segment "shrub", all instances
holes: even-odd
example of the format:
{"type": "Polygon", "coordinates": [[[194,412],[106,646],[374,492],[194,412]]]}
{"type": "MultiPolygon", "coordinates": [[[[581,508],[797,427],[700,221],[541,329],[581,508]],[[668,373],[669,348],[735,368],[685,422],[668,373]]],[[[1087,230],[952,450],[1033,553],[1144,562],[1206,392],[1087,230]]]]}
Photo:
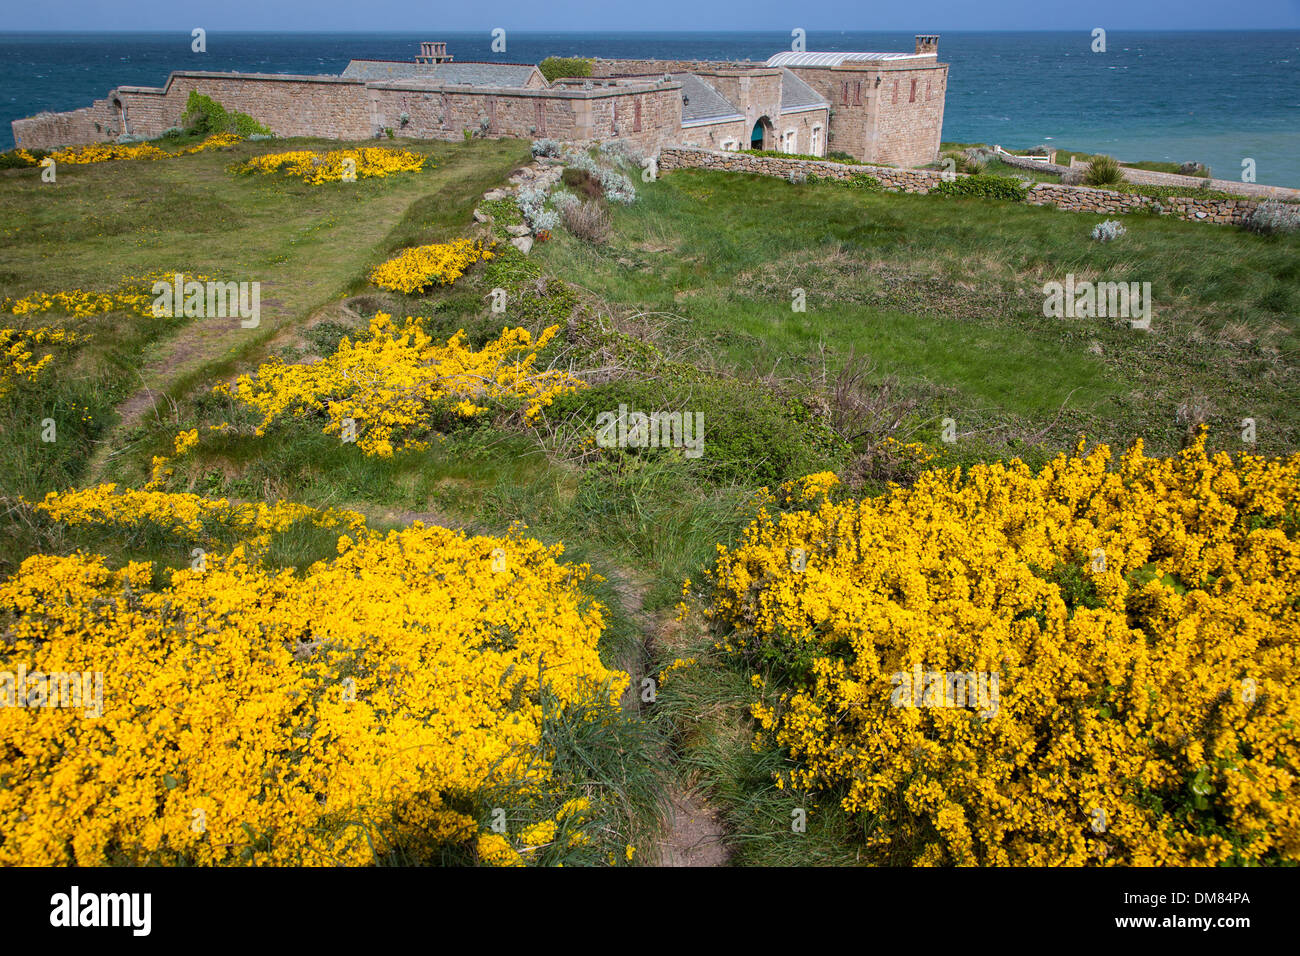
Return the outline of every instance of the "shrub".
{"type": "MultiPolygon", "coordinates": [[[[790,396],[778,394],[765,384],[718,377],[711,381],[682,381],[666,376],[660,379],[612,381],[559,396],[546,414],[549,419],[594,422],[598,413],[617,412],[621,403],[633,411],[699,413],[703,418],[703,449],[699,458],[683,458],[683,466],[695,472],[702,480],[721,485],[762,483],[774,484],[804,471],[810,464],[829,463],[844,450],[826,423],[816,418],[805,404],[790,396]]],[[[674,454],[669,450],[608,449],[605,455],[674,454]]]]}
{"type": "Polygon", "coordinates": [[[544,58],[538,67],[548,82],[553,82],[557,79],[567,77],[591,77],[592,60],[586,58],[570,57],[552,57],[544,58]]]}
{"type": "Polygon", "coordinates": [[[1122,236],[1127,232],[1125,226],[1117,220],[1106,220],[1096,225],[1091,232],[1091,238],[1101,242],[1110,242],[1122,236]]]}
{"type": "Polygon", "coordinates": [[[433,430],[476,418],[492,409],[519,413],[524,423],[532,423],[555,397],[586,385],[565,370],[537,370],[538,356],[558,334],[558,325],[547,328],[536,339],[524,328],[503,329],[498,337],[478,351],[468,349],[463,331],[437,343],[413,317],[400,324],[381,312],[372,319],[368,334],[359,334],[317,364],[288,365],[273,360],[260,366],[255,375],[241,375],[233,385],[223,384],[213,389],[216,394],[228,395],[263,417],[256,430],[259,436],[279,420],[308,418],[319,425],[323,434],[340,435],[350,419],[356,426],[356,447],[366,454],[387,459],[403,449],[423,447],[433,430]]]}
{"type": "Polygon", "coordinates": [[[259,155],[233,168],[236,173],[266,175],[282,172],[313,185],[342,181],[347,174],[354,173],[357,179],[380,178],[396,173],[415,172],[425,168],[426,158],[412,151],[382,147],[364,147],[356,149],[334,150],[323,152],[308,150],[297,150],[259,155]]]}
{"type": "Polygon", "coordinates": [[[1083,184],[1088,186],[1103,187],[1118,185],[1125,182],[1120,165],[1115,158],[1105,155],[1100,155],[1092,158],[1083,174],[1083,184]]]}
{"type": "Polygon", "coordinates": [[[1276,202],[1272,200],[1266,200],[1258,205],[1243,221],[1243,228],[1260,234],[1291,233],[1300,229],[1300,205],[1276,202]]]}
{"type": "Polygon", "coordinates": [[[575,200],[561,204],[560,214],[566,228],[578,239],[595,244],[603,243],[608,237],[611,229],[610,215],[606,207],[596,200],[581,202],[575,200]]]}
{"type": "Polygon", "coordinates": [[[188,98],[182,121],[193,132],[202,134],[233,133],[245,138],[255,134],[269,135],[271,131],[248,114],[228,111],[218,102],[207,96],[191,91],[188,98]]]}
{"type": "Polygon", "coordinates": [[[1007,177],[984,175],[970,175],[951,181],[941,182],[931,188],[930,193],[934,194],[957,197],[974,197],[1022,202],[1027,196],[1027,187],[1021,181],[1007,177]]]}
{"type": "Polygon", "coordinates": [[[539,186],[521,186],[516,195],[516,203],[525,220],[533,232],[552,230],[559,224],[558,216],[554,211],[544,208],[548,197],[546,190],[539,186]]]}
{"type": "Polygon", "coordinates": [[[1019,461],[923,473],[912,489],[896,489],[878,499],[832,503],[824,493],[834,475],[790,488],[793,511],[762,513],[732,548],[720,548],[708,613],[741,666],[768,674],[761,700],[753,706],[763,744],[785,749],[777,787],[818,790],[829,814],[836,805],[866,831],[862,851],[894,864],[1057,865],[1293,864],[1300,860],[1300,832],[1289,794],[1300,769],[1300,698],[1292,692],[1300,610],[1300,458],[1206,456],[1203,437],[1174,458],[1146,458],[1139,445],[1113,465],[1106,447],[1059,457],[1036,474],[1019,461]],[[984,699],[959,696],[969,678],[984,679],[984,699]]]}
{"type": "Polygon", "coordinates": [[[562,173],[561,180],[565,185],[584,194],[590,198],[596,198],[604,193],[598,176],[593,175],[585,169],[566,167],[562,173]]]}
{"type": "Polygon", "coordinates": [[[49,155],[48,151],[37,149],[27,149],[20,148],[0,154],[0,169],[23,168],[39,165],[40,160],[49,155]]]}
{"type": "Polygon", "coordinates": [[[548,138],[544,138],[533,141],[530,148],[533,156],[538,157],[550,157],[559,158],[563,153],[563,144],[557,140],[548,138]]]}
{"type": "Polygon", "coordinates": [[[601,187],[606,200],[621,204],[632,204],[636,198],[636,191],[630,179],[626,176],[612,169],[602,169],[599,174],[601,187]]]}
{"type": "Polygon", "coordinates": [[[477,240],[459,239],[447,243],[431,244],[408,248],[374,269],[369,276],[370,281],[381,288],[408,294],[424,291],[434,285],[449,285],[457,279],[474,263],[481,260],[490,260],[494,255],[492,248],[477,240]]]}
{"type": "Polygon", "coordinates": [[[650,157],[635,144],[627,140],[615,139],[602,142],[599,147],[600,154],[614,165],[620,165],[640,170],[648,164],[650,157]]]}
{"type": "Polygon", "coordinates": [[[604,668],[597,653],[603,615],[581,590],[590,568],[559,563],[559,550],[514,533],[489,539],[417,524],[385,535],[366,528],[360,515],[285,505],[233,505],[184,494],[115,493],[112,485],[48,498],[38,506],[64,525],[94,524],[130,535],[154,516],[179,520],[183,534],[201,537],[226,516],[242,518],[258,538],[285,531],[290,519],[334,538],[331,555],[296,574],[267,567],[245,546],[206,555],[205,568],[168,572],[137,561],[118,569],[98,555],[34,555],[0,585],[0,618],[10,639],[0,643],[0,669],[101,674],[98,694],[84,694],[84,707],[0,706],[0,751],[5,754],[4,788],[0,792],[0,863],[7,865],[369,865],[383,861],[432,862],[453,858],[519,865],[553,838],[568,842],[566,818],[587,813],[588,801],[577,799],[549,819],[534,811],[534,800],[556,786],[560,755],[548,744],[546,723],[558,713],[600,726],[614,715],[628,675],[604,668]],[[486,826],[492,807],[504,804],[520,817],[509,842],[486,826]],[[76,780],[78,800],[49,799],[68,785],[76,780]]]}
{"type": "Polygon", "coordinates": [[[838,181],[848,188],[865,191],[879,191],[883,189],[883,185],[878,178],[868,174],[855,174],[847,179],[838,181]]]}

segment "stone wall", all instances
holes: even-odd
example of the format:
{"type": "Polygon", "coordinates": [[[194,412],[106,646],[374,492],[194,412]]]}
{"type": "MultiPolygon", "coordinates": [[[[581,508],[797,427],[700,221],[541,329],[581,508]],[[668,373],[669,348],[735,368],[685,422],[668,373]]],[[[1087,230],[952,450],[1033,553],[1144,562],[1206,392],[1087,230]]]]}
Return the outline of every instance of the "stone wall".
{"type": "Polygon", "coordinates": [[[755,154],[682,147],[666,147],[659,154],[658,167],[660,171],[688,168],[700,168],[759,174],[784,178],[792,172],[817,175],[822,178],[846,179],[866,173],[877,178],[888,188],[910,193],[925,194],[941,180],[939,172],[931,170],[916,170],[764,156],[755,154]]]}
{"type": "Polygon", "coordinates": [[[881,73],[882,81],[876,103],[871,151],[862,157],[865,161],[886,162],[906,166],[919,166],[935,161],[938,157],[945,104],[948,69],[947,63],[920,68],[887,70],[881,73]]]}
{"type": "Polygon", "coordinates": [[[17,145],[39,148],[107,141],[124,132],[151,138],[180,123],[191,90],[213,98],[229,110],[247,113],[270,128],[277,136],[315,136],[344,139],[363,139],[373,135],[365,83],[328,76],[178,72],[171,74],[165,88],[121,86],[91,108],[64,113],[42,115],[13,123],[17,145]]]}
{"type": "Polygon", "coordinates": [[[734,70],[739,66],[746,66],[756,68],[766,68],[765,61],[721,61],[699,60],[631,59],[618,59],[596,58],[591,61],[591,76],[596,77],[604,77],[672,73],[697,73],[718,70],[734,70]]]}
{"type": "Polygon", "coordinates": [[[180,123],[191,90],[211,97],[230,110],[248,113],[283,138],[297,135],[362,141],[391,128],[405,136],[438,139],[462,139],[466,128],[488,137],[556,138],[580,143],[621,137],[652,153],[664,144],[680,141],[681,115],[680,83],[657,81],[592,88],[537,89],[518,87],[433,86],[426,81],[394,81],[377,83],[334,77],[176,72],[164,88],[120,87],[90,108],[14,121],[17,145],[38,148],[106,141],[126,132],[151,138],[180,123]]]}
{"type": "Polygon", "coordinates": [[[789,68],[822,95],[830,105],[828,151],[845,152],[863,161],[915,166],[931,162],[937,157],[946,95],[948,65],[929,62],[923,66],[914,65],[917,61],[887,61],[847,62],[840,66],[814,67],[793,67],[789,68]]]}
{"type": "MultiPolygon", "coordinates": [[[[1228,180],[1212,179],[1127,167],[1121,167],[1125,180],[1131,183],[1142,185],[1186,187],[1191,195],[1203,188],[1236,194],[1245,197],[1263,199],[1292,200],[1300,199],[1300,189],[1272,186],[1228,180]]],[[[1037,162],[1022,156],[998,152],[998,158],[1005,163],[1016,167],[1062,174],[1073,168],[1087,167],[1088,163],[1072,156],[1070,166],[1037,162]]]]}
{"type": "Polygon", "coordinates": [[[120,115],[107,98],[93,102],[92,106],[66,112],[44,112],[32,117],[12,121],[12,128],[16,147],[39,148],[66,144],[82,145],[114,138],[122,132],[120,115]]]}
{"type": "MultiPolygon", "coordinates": [[[[943,179],[938,170],[917,170],[760,156],[749,154],[671,146],[661,151],[657,167],[662,173],[688,167],[758,174],[785,178],[791,174],[814,174],[822,178],[847,179],[856,175],[866,174],[876,177],[886,189],[917,194],[926,194],[943,179]]],[[[1123,214],[1144,209],[1156,209],[1189,221],[1240,224],[1261,202],[1246,198],[1222,200],[1188,197],[1159,199],[1088,187],[1038,183],[1028,189],[1026,202],[1035,205],[1049,205],[1063,210],[1110,214],[1123,214]]]]}

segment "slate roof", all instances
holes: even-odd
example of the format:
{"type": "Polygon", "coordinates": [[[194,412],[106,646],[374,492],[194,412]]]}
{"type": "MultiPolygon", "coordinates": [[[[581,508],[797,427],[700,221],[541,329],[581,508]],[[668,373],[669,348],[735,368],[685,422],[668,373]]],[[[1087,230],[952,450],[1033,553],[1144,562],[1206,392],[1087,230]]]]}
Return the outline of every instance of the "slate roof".
{"type": "Polygon", "coordinates": [[[525,87],[536,68],[530,64],[459,62],[426,64],[404,61],[352,60],[341,75],[346,78],[368,80],[410,79],[416,78],[433,80],[438,84],[504,87],[525,87]]]}
{"type": "Polygon", "coordinates": [[[848,62],[894,60],[917,58],[937,59],[937,54],[933,53],[918,54],[914,53],[858,52],[799,52],[785,51],[774,55],[767,60],[766,66],[793,67],[836,67],[848,62]]]}
{"type": "Polygon", "coordinates": [[[682,119],[683,124],[724,121],[744,118],[744,114],[718,91],[694,73],[671,74],[673,79],[682,83],[682,93],[684,97],[682,119]]]}
{"type": "Polygon", "coordinates": [[[788,69],[783,69],[781,84],[781,106],[782,112],[787,112],[816,107],[830,107],[825,100],[816,90],[788,69]]]}

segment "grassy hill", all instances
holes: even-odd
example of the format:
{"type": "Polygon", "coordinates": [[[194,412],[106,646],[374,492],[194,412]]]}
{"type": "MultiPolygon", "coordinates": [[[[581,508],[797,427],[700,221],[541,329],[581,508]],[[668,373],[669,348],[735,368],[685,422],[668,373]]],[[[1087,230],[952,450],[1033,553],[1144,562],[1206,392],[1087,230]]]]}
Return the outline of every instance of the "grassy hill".
{"type": "MultiPolygon", "coordinates": [[[[250,143],[173,159],[61,167],[53,185],[33,170],[1,171],[0,300],[55,290],[113,290],[128,276],[174,271],[262,283],[262,323],[253,330],[228,320],[154,318],[122,309],[92,316],[5,315],[14,330],[55,322],[79,336],[37,377],[2,396],[0,575],[12,575],[26,557],[92,548],[117,568],[134,559],[185,570],[196,538],[141,525],[125,534],[65,526],[30,508],[47,493],[108,481],[167,494],[356,511],[379,534],[435,523],[506,541],[512,526],[604,576],[581,587],[607,608],[601,658],[633,676],[622,729],[604,736],[552,713],[546,732],[560,785],[544,812],[553,822],[566,800],[600,793],[585,863],[655,858],[654,844],[674,841],[671,806],[714,819],[736,863],[863,863],[854,819],[818,813],[804,841],[788,839],[790,814],[814,798],[774,790],[770,779],[789,759],[779,748],[751,748],[752,676],[741,666],[688,667],[681,662],[709,653],[715,637],[698,617],[673,615],[685,579],[696,580],[757,515],[766,488],[832,470],[848,493],[867,498],[933,469],[1021,459],[1035,469],[1086,440],[1173,455],[1205,424],[1209,449],[1283,456],[1300,450],[1299,236],[1270,236],[1146,215],[1125,217],[1126,235],[1106,244],[1089,238],[1100,217],[992,201],[903,195],[689,170],[638,183],[636,203],[610,206],[611,238],[589,243],[558,227],[526,257],[505,241],[519,214],[513,203],[480,199],[530,158],[526,142],[478,140],[462,143],[398,142],[430,161],[421,173],[314,186],[283,176],[234,176],[231,165],[275,149],[339,149],[337,142],[250,143]],[[558,394],[532,420],[508,400],[466,419],[442,408],[411,448],[371,456],[321,426],[330,399],[267,423],[216,386],[272,366],[336,362],[342,341],[357,344],[377,312],[410,317],[435,344],[463,331],[468,350],[491,349],[506,326],[559,334],[537,354],[537,367],[577,375],[587,387],[558,394]],[[373,287],[366,274],[401,249],[464,237],[498,241],[495,252],[452,284],[409,296],[373,287]],[[618,408],[703,414],[705,455],[593,447],[597,416],[618,408]],[[1155,307],[1149,331],[1121,319],[1045,318],[1043,285],[1074,280],[1150,283],[1155,307]],[[647,678],[673,691],[634,699],[647,678]],[[494,226],[475,224],[476,206],[495,213],[494,226]],[[1254,421],[1255,444],[1241,441],[1244,419],[1254,421]],[[506,291],[505,313],[492,310],[495,289],[506,291]],[[58,440],[40,440],[52,418],[58,440]]],[[[337,526],[299,522],[272,531],[262,563],[303,576],[336,556],[337,526]]],[[[464,812],[490,819],[491,800],[464,812]]]]}

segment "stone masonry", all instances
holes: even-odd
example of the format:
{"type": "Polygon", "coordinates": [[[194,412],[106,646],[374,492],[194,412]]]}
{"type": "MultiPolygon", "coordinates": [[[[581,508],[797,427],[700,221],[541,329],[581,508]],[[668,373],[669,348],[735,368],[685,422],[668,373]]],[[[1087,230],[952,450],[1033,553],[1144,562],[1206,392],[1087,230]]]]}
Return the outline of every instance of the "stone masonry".
{"type": "Polygon", "coordinates": [[[767,61],[592,60],[592,77],[561,78],[549,84],[534,65],[456,62],[442,43],[426,42],[411,61],[353,60],[339,76],[174,71],[162,87],[121,86],[86,108],[60,113],[45,113],[12,122],[15,141],[19,147],[41,148],[111,141],[123,135],[152,138],[180,124],[191,91],[209,96],[231,110],[248,113],[281,137],[304,136],[356,140],[392,134],[417,138],[458,139],[467,134],[492,137],[552,138],[580,144],[622,138],[651,155],[666,146],[687,144],[735,150],[752,148],[818,155],[838,150],[869,161],[921,166],[937,157],[948,66],[936,62],[936,36],[917,37],[916,53],[778,54],[767,61]]]}
{"type": "MultiPolygon", "coordinates": [[[[680,169],[695,168],[747,173],[786,178],[792,174],[842,180],[865,174],[877,178],[886,190],[925,195],[944,180],[942,171],[887,167],[762,156],[724,151],[671,146],[662,150],[658,160],[658,171],[665,173],[680,169]]],[[[1190,221],[1239,225],[1261,204],[1259,199],[1207,199],[1194,196],[1159,199],[1098,188],[1037,183],[1028,188],[1025,202],[1032,205],[1050,205],[1062,210],[1108,214],[1121,214],[1143,210],[1150,210],[1190,221]]],[[[954,174],[963,179],[965,174],[954,174]]]]}

